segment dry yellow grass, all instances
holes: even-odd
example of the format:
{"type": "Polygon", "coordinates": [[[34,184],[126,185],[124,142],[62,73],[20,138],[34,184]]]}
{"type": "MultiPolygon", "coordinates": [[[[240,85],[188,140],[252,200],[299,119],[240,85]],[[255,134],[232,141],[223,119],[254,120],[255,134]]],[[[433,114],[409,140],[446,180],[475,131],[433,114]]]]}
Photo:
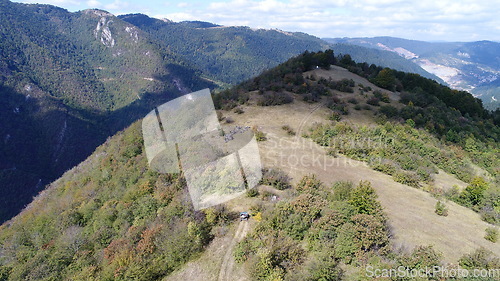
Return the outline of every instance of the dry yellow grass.
{"type": "MultiPolygon", "coordinates": [[[[390,176],[373,170],[364,163],[340,156],[336,158],[326,155],[324,148],[300,136],[315,122],[324,123],[330,111],[319,103],[311,104],[295,100],[292,104],[271,107],[243,106],[244,114],[236,114],[232,112],[222,112],[236,121],[223,127],[244,126],[256,126],[267,135],[268,140],[259,144],[261,159],[265,167],[278,167],[290,175],[294,184],[305,175],[314,174],[328,186],[339,180],[358,182],[362,180],[369,180],[377,192],[380,201],[387,214],[394,235],[393,240],[395,246],[410,249],[419,245],[432,245],[443,254],[443,261],[454,263],[463,255],[471,252],[480,247],[485,247],[500,256],[500,243],[492,243],[484,239],[485,230],[489,225],[481,220],[479,215],[471,210],[450,202],[445,202],[450,212],[446,218],[434,214],[436,199],[427,192],[395,182],[390,176]],[[282,129],[282,125],[288,125],[296,132],[296,136],[290,136],[282,129]]],[[[225,256],[233,238],[236,227],[236,221],[232,230],[222,237],[216,238],[201,256],[164,280],[216,280],[225,256]]],[[[331,77],[335,80],[347,78],[370,87],[374,90],[379,89],[365,79],[336,67],[330,71],[315,70],[304,75],[314,74],[326,78],[331,77]]],[[[359,124],[373,124],[373,111],[355,111],[351,109],[350,114],[344,117],[344,122],[359,124]]],[[[448,189],[454,185],[464,188],[465,184],[451,175],[441,172],[436,176],[434,185],[438,188],[448,189]]],[[[249,208],[257,199],[253,198],[239,197],[227,203],[229,208],[236,211],[249,208]]],[[[231,269],[233,280],[249,280],[248,274],[238,264],[231,269]]],[[[397,100],[397,95],[391,94],[391,100],[397,100]]],[[[349,95],[362,99],[357,93],[349,95]]],[[[394,101],[393,106],[398,106],[394,101]]]]}
{"type": "MultiPolygon", "coordinates": [[[[252,126],[257,125],[268,137],[267,141],[259,143],[263,166],[277,166],[290,174],[295,182],[306,174],[316,174],[327,186],[338,180],[348,180],[356,183],[363,179],[371,181],[387,214],[394,233],[394,244],[412,248],[418,245],[434,245],[435,249],[443,253],[443,257],[446,262],[456,262],[463,255],[471,252],[480,247],[485,247],[500,256],[500,243],[492,243],[484,239],[485,229],[490,225],[481,220],[479,215],[471,210],[451,202],[445,202],[449,210],[448,217],[437,216],[434,212],[437,199],[424,191],[395,182],[390,176],[373,170],[364,163],[340,156],[336,158],[327,156],[324,149],[307,139],[301,137],[302,133],[315,122],[327,122],[328,110],[318,104],[310,104],[295,100],[294,103],[280,106],[264,107],[249,106],[244,107],[245,113],[240,115],[228,113],[235,120],[235,124],[252,126]],[[286,124],[298,133],[295,137],[289,136],[280,128],[286,124]]],[[[465,184],[453,176],[441,171],[437,176],[434,184],[438,188],[448,189],[454,185],[464,188],[465,184]]],[[[359,111],[356,116],[346,116],[346,122],[353,123],[369,123],[372,119],[370,111],[359,111]]],[[[350,78],[353,73],[335,69],[330,71],[314,70],[326,78],[329,72],[335,79],[350,78]]],[[[365,79],[354,75],[355,81],[378,89],[365,79]]]]}

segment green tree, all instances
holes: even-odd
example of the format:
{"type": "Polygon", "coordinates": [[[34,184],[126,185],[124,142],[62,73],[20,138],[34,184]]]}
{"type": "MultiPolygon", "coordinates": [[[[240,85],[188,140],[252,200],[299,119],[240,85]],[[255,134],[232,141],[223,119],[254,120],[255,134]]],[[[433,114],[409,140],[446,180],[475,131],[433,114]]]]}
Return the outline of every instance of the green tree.
{"type": "Polygon", "coordinates": [[[482,202],[484,195],[485,190],[487,190],[489,186],[487,182],[481,177],[475,177],[462,193],[460,197],[460,200],[463,204],[468,205],[480,205],[482,202]]]}
{"type": "Polygon", "coordinates": [[[393,73],[393,70],[392,70],[388,68],[385,68],[379,72],[374,80],[374,81],[376,85],[386,89],[392,90],[394,87],[396,80],[393,73]]]}
{"type": "Polygon", "coordinates": [[[377,200],[377,196],[375,191],[371,185],[370,181],[360,181],[359,185],[355,188],[352,191],[348,202],[353,206],[354,206],[359,214],[370,214],[372,215],[379,214],[381,210],[381,205],[377,200]]]}

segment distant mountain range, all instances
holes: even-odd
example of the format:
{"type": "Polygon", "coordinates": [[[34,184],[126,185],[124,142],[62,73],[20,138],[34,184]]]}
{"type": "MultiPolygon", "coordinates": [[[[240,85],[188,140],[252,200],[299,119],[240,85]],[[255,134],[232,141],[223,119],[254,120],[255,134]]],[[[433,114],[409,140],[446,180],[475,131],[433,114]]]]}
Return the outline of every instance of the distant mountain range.
{"type": "Polygon", "coordinates": [[[131,14],[118,17],[123,20],[134,25],[149,34],[169,50],[179,55],[182,59],[191,63],[193,67],[201,70],[204,76],[229,84],[235,84],[259,74],[266,69],[271,68],[295,55],[305,51],[317,51],[327,49],[329,44],[318,38],[304,33],[294,32],[287,32],[279,30],[255,29],[239,26],[221,26],[206,22],[192,21],[176,23],[171,21],[152,18],[142,14],[131,14]]]}
{"type": "Polygon", "coordinates": [[[379,50],[390,51],[416,64],[425,70],[439,77],[443,80],[450,86],[457,89],[466,90],[481,98],[487,108],[492,109],[500,107],[500,91],[498,78],[500,78],[500,43],[489,41],[467,42],[443,42],[435,43],[397,38],[389,37],[375,37],[373,38],[326,38],[325,40],[331,43],[340,43],[360,46],[379,50]]]}

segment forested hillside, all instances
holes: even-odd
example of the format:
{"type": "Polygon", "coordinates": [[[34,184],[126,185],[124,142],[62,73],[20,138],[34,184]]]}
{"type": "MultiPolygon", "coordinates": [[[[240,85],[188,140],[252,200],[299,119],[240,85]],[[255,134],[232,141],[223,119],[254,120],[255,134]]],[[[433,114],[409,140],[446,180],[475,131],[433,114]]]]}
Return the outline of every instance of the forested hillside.
{"type": "Polygon", "coordinates": [[[99,148],[91,157],[67,173],[39,195],[31,205],[12,221],[4,224],[0,230],[1,257],[0,280],[156,280],[169,273],[201,250],[211,239],[210,229],[231,217],[222,209],[214,209],[210,216],[194,211],[188,196],[184,179],[180,176],[161,175],[150,170],[143,149],[140,122],[136,122],[127,130],[118,134],[99,148]]]}
{"type": "Polygon", "coordinates": [[[209,82],[199,79],[195,71],[183,65],[180,60],[150,39],[146,33],[104,11],[90,10],[73,13],[50,5],[27,5],[1,0],[0,6],[0,103],[0,195],[2,202],[0,209],[0,222],[13,216],[24,206],[49,182],[60,176],[63,172],[82,161],[109,136],[122,129],[148,112],[151,108],[189,90],[211,86],[209,82]]]}
{"type": "Polygon", "coordinates": [[[142,14],[132,14],[118,17],[149,33],[171,51],[180,55],[185,61],[189,61],[197,68],[201,70],[205,76],[226,83],[235,84],[259,74],[264,70],[273,67],[286,60],[307,50],[314,51],[326,49],[328,44],[322,40],[313,36],[301,33],[276,30],[252,29],[248,27],[223,26],[202,22],[185,22],[175,23],[170,21],[151,18],[142,14]]]}

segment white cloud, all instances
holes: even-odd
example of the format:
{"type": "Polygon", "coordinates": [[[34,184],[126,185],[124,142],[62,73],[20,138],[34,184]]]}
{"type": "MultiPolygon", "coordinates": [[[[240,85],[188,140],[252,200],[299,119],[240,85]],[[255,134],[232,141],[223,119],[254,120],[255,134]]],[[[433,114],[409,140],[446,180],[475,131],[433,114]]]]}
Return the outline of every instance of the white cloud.
{"type": "Polygon", "coordinates": [[[92,7],[90,8],[95,8],[102,7],[102,3],[96,0],[90,0],[86,2],[87,6],[92,7]]]}
{"type": "MultiPolygon", "coordinates": [[[[88,6],[99,6],[114,13],[125,13],[144,12],[155,17],[164,17],[175,21],[192,20],[202,20],[224,25],[246,25],[259,28],[277,28],[288,31],[301,31],[321,37],[349,37],[382,36],[386,35],[413,39],[466,41],[482,39],[500,41],[498,29],[500,22],[500,6],[497,1],[455,0],[310,0],[216,0],[208,3],[197,0],[165,1],[160,4],[154,0],[150,2],[139,2],[139,0],[127,0],[123,2],[119,0],[86,0],[88,6]]],[[[58,5],[75,5],[80,0],[39,0],[58,5]]]]}
{"type": "Polygon", "coordinates": [[[171,13],[164,15],[155,15],[154,17],[162,19],[163,18],[164,18],[177,22],[184,21],[195,20],[199,19],[198,17],[189,13],[186,13],[180,12],[178,13],[171,13]]]}
{"type": "Polygon", "coordinates": [[[254,27],[277,28],[292,31],[302,31],[322,37],[367,36],[375,36],[388,35],[415,39],[432,40],[457,40],[464,41],[477,39],[478,34],[482,34],[483,39],[500,40],[500,35],[490,33],[491,28],[498,26],[500,22],[497,18],[500,8],[493,4],[484,3],[480,5],[475,1],[464,1],[458,2],[450,0],[439,1],[431,0],[410,1],[402,0],[359,0],[354,2],[348,1],[312,0],[307,1],[291,0],[286,2],[282,0],[233,0],[224,2],[213,2],[204,9],[187,9],[175,15],[182,14],[182,19],[193,19],[204,20],[226,25],[237,25],[246,24],[254,27]]]}
{"type": "Polygon", "coordinates": [[[19,1],[15,1],[18,2],[30,4],[35,4],[40,3],[53,5],[62,7],[72,5],[80,5],[81,2],[76,0],[23,0],[19,1]]]}
{"type": "Polygon", "coordinates": [[[106,4],[104,6],[105,9],[110,10],[122,10],[126,9],[129,5],[128,2],[123,2],[119,0],[114,0],[112,3],[106,4]]]}

